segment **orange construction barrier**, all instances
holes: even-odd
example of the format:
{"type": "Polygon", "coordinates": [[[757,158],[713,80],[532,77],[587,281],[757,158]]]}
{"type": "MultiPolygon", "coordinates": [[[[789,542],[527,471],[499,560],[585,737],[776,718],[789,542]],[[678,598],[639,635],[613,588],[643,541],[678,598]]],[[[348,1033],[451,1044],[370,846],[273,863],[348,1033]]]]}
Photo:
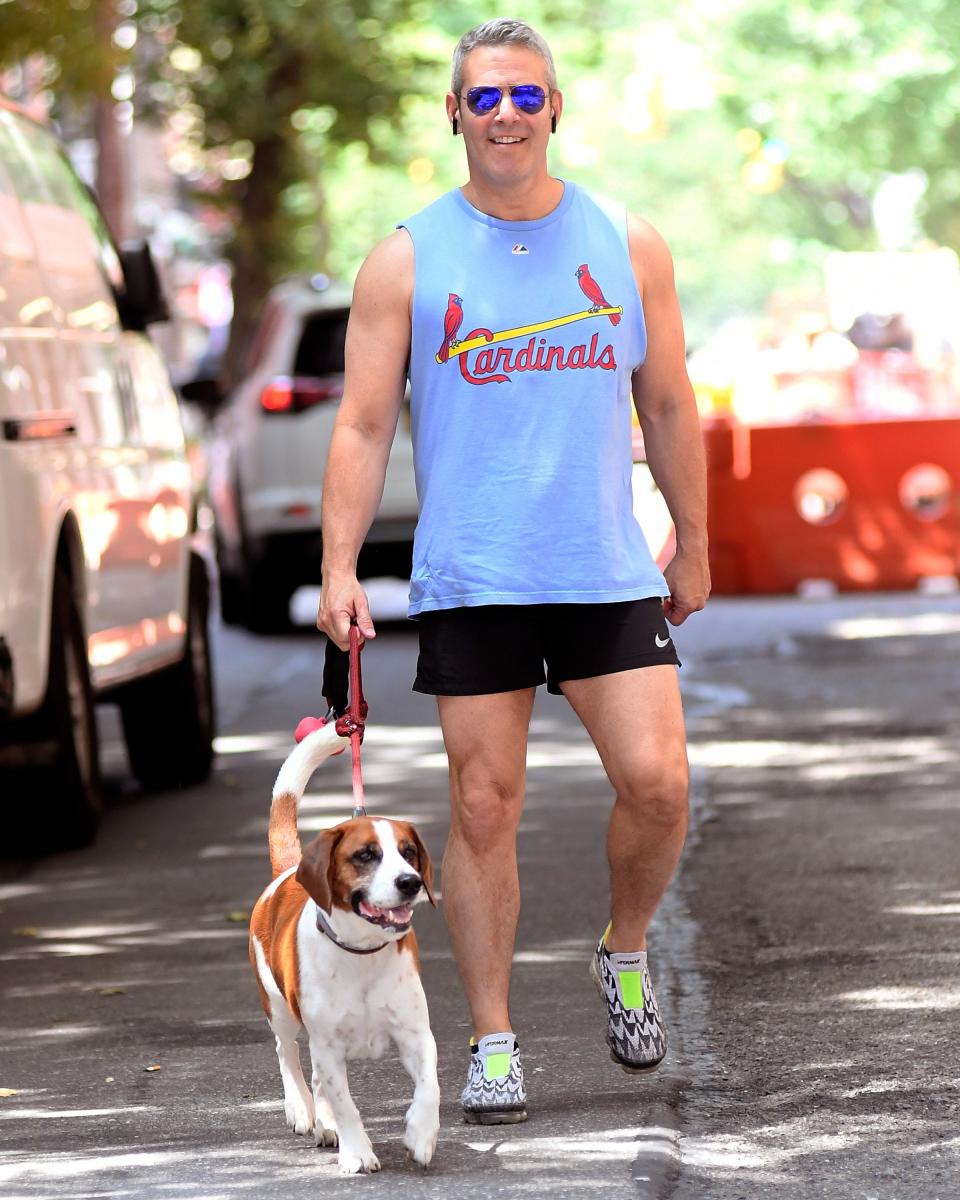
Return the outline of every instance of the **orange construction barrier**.
{"type": "Polygon", "coordinates": [[[960,416],[935,418],[750,426],[725,418],[706,418],[703,425],[708,462],[710,559],[715,594],[791,593],[806,580],[828,580],[839,590],[914,588],[923,577],[960,574],[960,416]]]}

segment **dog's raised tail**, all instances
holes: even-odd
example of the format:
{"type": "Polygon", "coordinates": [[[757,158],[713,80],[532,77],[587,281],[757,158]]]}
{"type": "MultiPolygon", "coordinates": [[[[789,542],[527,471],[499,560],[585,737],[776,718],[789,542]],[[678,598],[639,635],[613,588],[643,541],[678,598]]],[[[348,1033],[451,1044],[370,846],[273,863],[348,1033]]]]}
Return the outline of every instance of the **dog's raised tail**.
{"type": "Polygon", "coordinates": [[[281,767],[273,790],[268,833],[268,843],[273,878],[299,863],[302,854],[298,828],[298,812],[299,802],[314,771],[323,760],[349,745],[349,738],[338,735],[333,721],[310,733],[294,748],[281,767]]]}

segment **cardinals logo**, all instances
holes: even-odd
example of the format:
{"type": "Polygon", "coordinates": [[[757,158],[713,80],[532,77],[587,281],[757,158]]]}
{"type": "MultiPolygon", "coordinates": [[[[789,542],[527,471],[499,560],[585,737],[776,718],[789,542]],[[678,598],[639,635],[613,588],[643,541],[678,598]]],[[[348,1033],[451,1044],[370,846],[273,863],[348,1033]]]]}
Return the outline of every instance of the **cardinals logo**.
{"type": "MultiPolygon", "coordinates": [[[[591,312],[595,313],[602,309],[609,309],[610,305],[604,297],[602,290],[591,275],[587,264],[583,264],[577,267],[576,275],[581,289],[585,296],[594,303],[591,312]]],[[[621,317],[620,312],[608,312],[608,316],[612,325],[616,326],[620,323],[621,317]]]]}
{"type": "Polygon", "coordinates": [[[602,289],[590,272],[588,264],[580,264],[575,273],[581,291],[591,303],[591,308],[534,324],[494,332],[485,328],[476,328],[459,341],[457,335],[464,318],[462,297],[450,292],[443,322],[443,339],[435,357],[441,366],[455,357],[465,380],[476,385],[494,382],[508,382],[511,374],[518,371],[536,370],[595,369],[616,370],[613,344],[599,346],[599,333],[594,333],[588,346],[586,342],[568,348],[547,343],[547,338],[536,336],[545,331],[588,319],[607,317],[613,326],[619,325],[622,318],[623,306],[612,306],[605,297],[602,289]],[[495,343],[515,341],[524,338],[529,340],[516,352],[510,347],[489,348],[495,343]],[[468,359],[469,351],[479,349],[472,371],[468,359]]]}
{"type": "Polygon", "coordinates": [[[455,336],[463,319],[462,301],[460,297],[453,293],[449,293],[447,310],[444,319],[444,336],[443,341],[437,353],[436,358],[439,363],[448,362],[450,349],[454,342],[455,336]]]}

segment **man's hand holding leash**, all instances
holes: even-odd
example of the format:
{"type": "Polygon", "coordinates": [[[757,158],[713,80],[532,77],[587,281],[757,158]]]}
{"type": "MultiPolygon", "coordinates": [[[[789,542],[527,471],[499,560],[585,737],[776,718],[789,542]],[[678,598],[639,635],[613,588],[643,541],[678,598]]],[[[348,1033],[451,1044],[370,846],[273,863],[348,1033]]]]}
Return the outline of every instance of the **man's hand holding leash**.
{"type": "Polygon", "coordinates": [[[374,625],[370,615],[368,599],[355,574],[346,573],[324,578],[317,621],[317,627],[329,637],[332,642],[342,650],[349,650],[349,631],[352,620],[356,619],[361,636],[364,640],[376,638],[374,625]]]}

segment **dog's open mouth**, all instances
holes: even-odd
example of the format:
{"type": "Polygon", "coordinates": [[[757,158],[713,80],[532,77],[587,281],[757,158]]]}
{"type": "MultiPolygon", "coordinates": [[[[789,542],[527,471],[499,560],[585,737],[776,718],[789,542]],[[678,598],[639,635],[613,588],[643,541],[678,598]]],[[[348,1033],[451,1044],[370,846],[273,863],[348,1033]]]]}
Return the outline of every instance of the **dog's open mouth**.
{"type": "Polygon", "coordinates": [[[412,918],[412,907],[406,904],[391,908],[381,908],[371,904],[364,899],[360,899],[356,906],[356,911],[369,922],[383,928],[403,929],[409,925],[412,918]]]}

